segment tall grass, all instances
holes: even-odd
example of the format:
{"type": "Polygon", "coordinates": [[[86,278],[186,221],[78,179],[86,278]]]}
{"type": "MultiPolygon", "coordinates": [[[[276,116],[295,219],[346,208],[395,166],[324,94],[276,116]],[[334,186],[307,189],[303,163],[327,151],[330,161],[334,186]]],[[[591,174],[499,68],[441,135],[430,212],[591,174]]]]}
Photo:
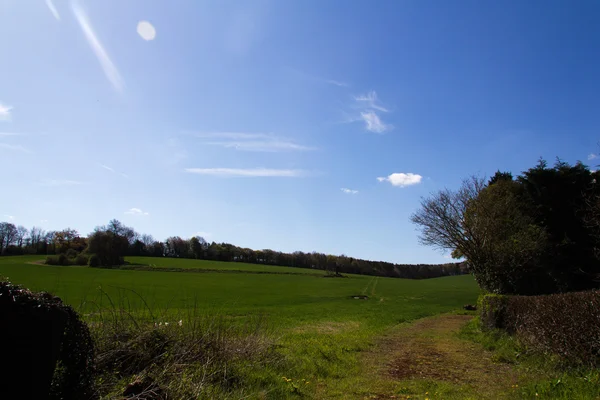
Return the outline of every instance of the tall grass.
{"type": "Polygon", "coordinates": [[[278,371],[283,368],[285,360],[275,349],[276,338],[262,317],[252,317],[238,320],[221,316],[207,316],[200,313],[197,303],[183,312],[164,310],[159,313],[147,306],[144,311],[130,308],[126,297],[113,298],[100,288],[102,296],[95,304],[97,311],[89,316],[89,327],[96,347],[96,394],[103,399],[191,399],[240,398],[251,396],[285,397],[285,386],[278,381],[278,371]]]}

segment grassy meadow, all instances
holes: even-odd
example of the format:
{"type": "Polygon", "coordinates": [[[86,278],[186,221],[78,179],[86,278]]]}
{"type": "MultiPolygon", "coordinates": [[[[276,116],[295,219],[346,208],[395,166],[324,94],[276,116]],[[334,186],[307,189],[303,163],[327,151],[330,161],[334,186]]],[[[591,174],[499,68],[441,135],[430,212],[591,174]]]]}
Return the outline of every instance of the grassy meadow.
{"type": "MultiPolygon", "coordinates": [[[[279,398],[303,396],[310,398],[361,398],[369,394],[369,387],[357,388],[352,382],[360,370],[360,352],[368,349],[378,335],[401,323],[458,309],[467,303],[474,303],[480,291],[470,275],[421,280],[411,280],[353,275],[343,278],[325,278],[321,271],[294,268],[180,259],[131,257],[126,259],[132,265],[138,264],[157,267],[151,271],[51,266],[37,264],[41,256],[0,257],[0,275],[35,291],[48,291],[60,297],[93,323],[113,309],[125,310],[130,315],[156,322],[183,323],[200,316],[206,320],[215,319],[237,324],[251,324],[260,319],[266,333],[273,341],[279,362],[259,367],[251,366],[240,372],[244,393],[252,398],[279,398]],[[191,272],[161,272],[157,268],[182,268],[191,272]],[[354,299],[359,295],[367,295],[368,300],[354,299]]],[[[237,398],[240,393],[233,390],[216,397],[237,398]]]]}

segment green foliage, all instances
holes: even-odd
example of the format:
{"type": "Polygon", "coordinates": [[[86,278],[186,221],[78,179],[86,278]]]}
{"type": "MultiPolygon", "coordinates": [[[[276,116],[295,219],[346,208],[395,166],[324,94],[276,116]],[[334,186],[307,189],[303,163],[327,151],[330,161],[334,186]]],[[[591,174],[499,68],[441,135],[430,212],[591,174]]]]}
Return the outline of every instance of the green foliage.
{"type": "Polygon", "coordinates": [[[507,310],[507,304],[508,296],[495,294],[486,294],[480,296],[478,300],[479,319],[483,329],[489,330],[496,329],[505,329],[507,326],[506,316],[507,310]]]}
{"type": "Polygon", "coordinates": [[[78,253],[77,251],[71,248],[70,248],[63,254],[69,259],[74,259],[77,257],[78,253]]]}
{"type": "Polygon", "coordinates": [[[483,189],[476,198],[472,200],[465,214],[465,220],[478,250],[472,253],[472,271],[481,287],[485,290],[498,293],[535,293],[546,290],[547,274],[538,261],[548,248],[547,237],[544,229],[534,224],[534,219],[521,208],[520,184],[510,180],[499,180],[494,184],[483,189]]]}
{"type": "Polygon", "coordinates": [[[493,293],[531,295],[547,294],[600,288],[600,206],[600,183],[595,183],[599,176],[580,163],[573,166],[559,160],[553,167],[549,167],[542,159],[537,166],[524,172],[514,180],[510,173],[497,172],[485,186],[479,178],[466,179],[457,191],[443,190],[422,201],[421,208],[410,218],[421,230],[420,242],[451,251],[454,257],[465,257],[470,269],[482,289],[493,293]]]}
{"type": "Polygon", "coordinates": [[[488,182],[488,186],[496,183],[502,181],[512,181],[513,179],[512,173],[508,172],[502,172],[498,170],[489,180],[488,182]]]}
{"type": "Polygon", "coordinates": [[[127,251],[129,243],[126,237],[109,230],[97,230],[89,236],[88,241],[87,253],[94,254],[98,259],[100,266],[111,266],[123,264],[123,258],[127,251]]]}
{"type": "Polygon", "coordinates": [[[71,249],[66,253],[61,253],[57,255],[53,256],[47,256],[45,263],[48,265],[57,265],[61,266],[80,265],[88,265],[88,256],[83,253],[78,253],[71,249]]]}
{"type": "Polygon", "coordinates": [[[92,254],[89,258],[88,262],[88,266],[91,267],[99,267],[100,265],[100,259],[96,254],[92,254]]]}
{"type": "Polygon", "coordinates": [[[48,256],[46,259],[46,264],[51,265],[56,265],[65,266],[72,265],[72,261],[68,258],[66,254],[62,253],[61,254],[54,256],[48,256]]]}
{"type": "Polygon", "coordinates": [[[535,167],[525,172],[517,179],[523,191],[522,199],[528,214],[532,216],[536,224],[546,231],[549,247],[538,260],[539,265],[543,266],[549,281],[548,288],[537,293],[547,293],[584,290],[599,287],[595,278],[600,272],[600,263],[594,252],[596,240],[585,218],[589,208],[588,199],[600,196],[600,185],[596,184],[595,175],[585,165],[578,163],[573,166],[559,160],[551,169],[542,161],[535,167]]]}
{"type": "Polygon", "coordinates": [[[89,260],[89,256],[83,253],[81,253],[77,255],[74,260],[74,265],[79,265],[83,266],[88,265],[89,260]]]}

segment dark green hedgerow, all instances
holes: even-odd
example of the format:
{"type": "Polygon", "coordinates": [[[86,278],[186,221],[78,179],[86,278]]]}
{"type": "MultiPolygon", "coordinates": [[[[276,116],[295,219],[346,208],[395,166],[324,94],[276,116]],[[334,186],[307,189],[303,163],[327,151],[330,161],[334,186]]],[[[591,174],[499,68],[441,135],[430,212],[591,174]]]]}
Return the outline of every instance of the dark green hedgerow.
{"type": "Polygon", "coordinates": [[[559,356],[561,360],[569,364],[576,365],[596,366],[600,365],[600,291],[587,291],[538,296],[511,296],[485,295],[480,301],[480,316],[482,328],[489,329],[498,328],[516,336],[519,341],[530,351],[542,354],[559,356]]]}

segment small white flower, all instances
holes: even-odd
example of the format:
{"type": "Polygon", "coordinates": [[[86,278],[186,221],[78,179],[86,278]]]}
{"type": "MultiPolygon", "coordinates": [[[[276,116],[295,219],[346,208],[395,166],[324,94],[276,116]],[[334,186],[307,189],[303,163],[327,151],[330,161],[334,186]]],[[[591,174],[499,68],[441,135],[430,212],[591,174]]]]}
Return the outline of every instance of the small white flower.
{"type": "Polygon", "coordinates": [[[182,326],[183,325],[183,321],[181,319],[178,323],[179,326],[182,326]]]}
{"type": "Polygon", "coordinates": [[[170,324],[167,322],[165,322],[165,326],[168,326],[170,324]]]}

